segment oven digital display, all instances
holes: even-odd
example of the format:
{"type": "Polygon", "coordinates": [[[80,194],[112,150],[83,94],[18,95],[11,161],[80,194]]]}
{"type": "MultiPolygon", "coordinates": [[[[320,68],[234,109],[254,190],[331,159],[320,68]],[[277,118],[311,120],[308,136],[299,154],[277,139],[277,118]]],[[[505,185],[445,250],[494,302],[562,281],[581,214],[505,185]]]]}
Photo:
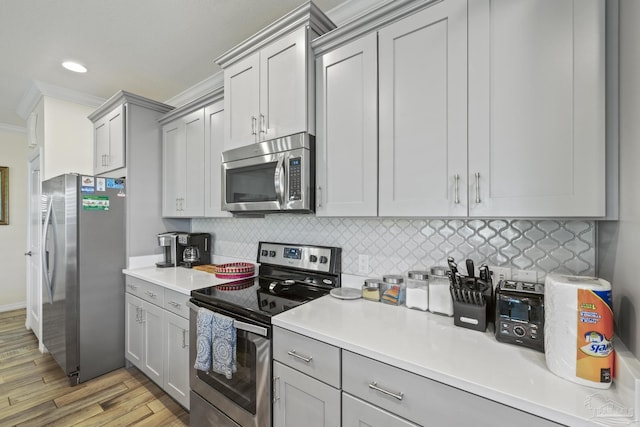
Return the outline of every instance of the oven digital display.
{"type": "Polygon", "coordinates": [[[301,259],[302,255],[302,252],[300,248],[293,248],[285,247],[284,250],[284,255],[283,253],[284,258],[293,259],[301,259]]]}

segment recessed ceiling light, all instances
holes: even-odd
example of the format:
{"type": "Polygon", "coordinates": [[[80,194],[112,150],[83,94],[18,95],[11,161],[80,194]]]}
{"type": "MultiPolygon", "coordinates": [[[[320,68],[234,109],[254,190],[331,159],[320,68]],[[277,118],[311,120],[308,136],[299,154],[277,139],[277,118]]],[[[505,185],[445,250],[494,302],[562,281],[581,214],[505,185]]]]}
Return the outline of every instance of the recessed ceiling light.
{"type": "Polygon", "coordinates": [[[79,73],[83,73],[87,72],[87,68],[80,64],[72,61],[66,61],[62,63],[63,67],[71,71],[79,73]]]}

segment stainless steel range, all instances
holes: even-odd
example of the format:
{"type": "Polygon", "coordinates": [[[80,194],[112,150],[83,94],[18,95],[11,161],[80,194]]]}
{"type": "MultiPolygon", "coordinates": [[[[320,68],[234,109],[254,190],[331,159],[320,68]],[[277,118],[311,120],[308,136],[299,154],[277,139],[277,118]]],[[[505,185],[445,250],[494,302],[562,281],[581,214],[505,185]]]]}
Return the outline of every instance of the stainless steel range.
{"type": "Polygon", "coordinates": [[[267,242],[259,242],[257,260],[260,264],[257,277],[192,291],[190,323],[190,385],[191,389],[190,426],[213,425],[223,427],[271,427],[272,354],[271,345],[272,332],[271,317],[296,306],[328,294],[332,288],[341,287],[341,248],[267,242]],[[225,375],[195,369],[193,365],[196,357],[196,320],[199,306],[235,319],[236,333],[236,357],[237,371],[228,379],[225,375]]]}

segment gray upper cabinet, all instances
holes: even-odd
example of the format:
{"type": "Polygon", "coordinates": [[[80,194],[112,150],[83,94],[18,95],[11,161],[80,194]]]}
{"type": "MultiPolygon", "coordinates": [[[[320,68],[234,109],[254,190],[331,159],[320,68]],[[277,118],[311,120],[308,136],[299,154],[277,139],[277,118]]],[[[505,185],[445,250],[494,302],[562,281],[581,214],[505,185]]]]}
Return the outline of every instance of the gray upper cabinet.
{"type": "Polygon", "coordinates": [[[314,98],[315,85],[314,72],[310,43],[312,39],[336,26],[312,3],[307,2],[215,60],[223,68],[225,93],[224,105],[225,113],[225,150],[300,132],[309,132],[315,135],[315,121],[314,98]]]}
{"type": "Polygon", "coordinates": [[[125,166],[125,105],[119,105],[103,117],[94,123],[94,174],[99,175],[125,166]]]}
{"type": "Polygon", "coordinates": [[[469,5],[469,215],[476,216],[582,216],[600,217],[605,215],[605,82],[605,0],[574,1],[570,0],[544,1],[516,0],[473,0],[469,5]]]}

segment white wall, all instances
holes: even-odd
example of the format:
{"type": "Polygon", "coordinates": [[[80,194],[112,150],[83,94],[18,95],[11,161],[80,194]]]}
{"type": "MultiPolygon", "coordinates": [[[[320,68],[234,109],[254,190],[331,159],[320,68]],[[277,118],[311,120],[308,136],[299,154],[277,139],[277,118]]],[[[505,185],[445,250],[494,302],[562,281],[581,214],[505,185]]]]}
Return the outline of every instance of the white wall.
{"type": "Polygon", "coordinates": [[[640,51],[637,44],[640,39],[640,3],[636,0],[620,0],[620,122],[619,126],[620,150],[620,220],[616,222],[605,222],[599,226],[599,275],[612,283],[617,335],[637,357],[640,357],[640,344],[638,337],[640,330],[638,323],[640,316],[640,249],[640,100],[640,51]]]}
{"type": "Polygon", "coordinates": [[[82,174],[93,175],[93,125],[87,117],[95,110],[95,106],[86,106],[45,96],[42,101],[44,105],[43,111],[44,135],[45,140],[44,151],[44,163],[43,180],[66,173],[73,172],[82,174]]]}
{"type": "Polygon", "coordinates": [[[27,134],[4,130],[0,126],[0,166],[9,166],[9,183],[10,187],[9,210],[9,225],[0,225],[0,311],[4,311],[24,307],[26,303],[26,260],[24,254],[27,247],[27,234],[26,230],[28,218],[27,209],[27,134]]]}

